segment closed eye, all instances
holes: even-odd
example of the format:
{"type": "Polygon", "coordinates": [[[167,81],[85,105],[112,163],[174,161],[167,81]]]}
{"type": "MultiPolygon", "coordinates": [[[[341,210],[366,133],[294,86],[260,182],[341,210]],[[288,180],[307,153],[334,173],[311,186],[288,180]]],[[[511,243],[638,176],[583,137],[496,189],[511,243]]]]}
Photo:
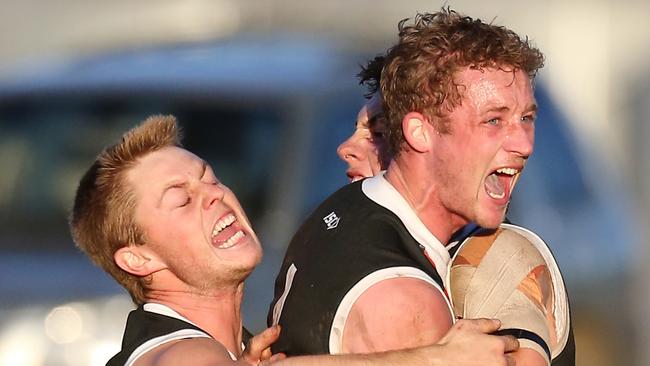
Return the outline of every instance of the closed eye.
{"type": "Polygon", "coordinates": [[[177,207],[183,207],[188,206],[191,202],[191,198],[188,196],[186,200],[184,201],[186,202],[184,202],[177,207]]]}

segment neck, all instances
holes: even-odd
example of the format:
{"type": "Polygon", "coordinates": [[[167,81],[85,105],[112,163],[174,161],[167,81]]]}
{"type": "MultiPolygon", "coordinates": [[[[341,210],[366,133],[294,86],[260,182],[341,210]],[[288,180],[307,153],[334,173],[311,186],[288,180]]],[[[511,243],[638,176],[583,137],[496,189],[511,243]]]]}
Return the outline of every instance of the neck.
{"type": "Polygon", "coordinates": [[[390,162],[385,177],[388,181],[403,197],[429,231],[443,244],[448,243],[452,234],[467,222],[447,209],[440,200],[438,196],[438,188],[435,181],[430,178],[430,174],[426,174],[426,168],[414,161],[418,157],[405,157],[406,152],[390,162]]]}
{"type": "Polygon", "coordinates": [[[241,346],[242,336],[241,303],[243,296],[243,282],[236,287],[207,295],[185,291],[151,290],[146,293],[146,301],[166,305],[198,326],[223,345],[238,358],[242,352],[241,346]]]}

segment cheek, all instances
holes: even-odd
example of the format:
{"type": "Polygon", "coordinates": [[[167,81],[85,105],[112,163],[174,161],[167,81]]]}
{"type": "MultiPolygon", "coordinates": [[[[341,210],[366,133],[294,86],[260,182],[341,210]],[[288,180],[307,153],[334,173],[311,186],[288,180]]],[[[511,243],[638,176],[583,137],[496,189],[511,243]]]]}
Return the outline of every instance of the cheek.
{"type": "Polygon", "coordinates": [[[180,212],[176,215],[171,215],[161,218],[160,222],[157,224],[160,229],[156,235],[159,235],[161,240],[167,241],[175,243],[177,247],[187,248],[191,242],[195,241],[199,238],[203,238],[203,232],[200,225],[197,224],[197,218],[189,213],[187,209],[187,211],[180,212]]]}
{"type": "Polygon", "coordinates": [[[535,139],[535,126],[533,123],[527,131],[527,134],[530,142],[533,147],[534,147],[535,139]]]}

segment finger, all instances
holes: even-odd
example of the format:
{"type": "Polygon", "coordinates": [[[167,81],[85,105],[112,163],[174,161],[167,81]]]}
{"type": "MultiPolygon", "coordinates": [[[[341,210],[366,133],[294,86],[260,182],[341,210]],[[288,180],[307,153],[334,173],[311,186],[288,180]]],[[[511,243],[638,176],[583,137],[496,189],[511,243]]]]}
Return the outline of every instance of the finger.
{"type": "Polygon", "coordinates": [[[246,359],[254,360],[258,360],[262,359],[264,352],[268,349],[268,353],[271,353],[269,348],[273,342],[275,342],[279,336],[280,332],[280,326],[276,325],[266,329],[259,334],[253,337],[249,342],[246,348],[244,355],[246,359]]]}
{"type": "Polygon", "coordinates": [[[255,336],[251,339],[250,344],[251,348],[260,353],[264,350],[270,347],[272,343],[278,339],[280,332],[280,325],[275,325],[266,329],[259,334],[255,336]]]}
{"type": "Polygon", "coordinates": [[[515,337],[511,336],[500,336],[502,339],[504,343],[505,347],[505,352],[511,352],[516,351],[519,347],[519,343],[517,339],[515,337]]]}
{"type": "Polygon", "coordinates": [[[266,360],[271,358],[272,356],[272,352],[270,347],[265,349],[261,352],[260,360],[266,360]]]}
{"type": "Polygon", "coordinates": [[[283,353],[278,353],[274,355],[270,358],[270,359],[262,361],[258,366],[266,366],[276,362],[277,361],[282,360],[286,358],[286,355],[283,353]]]}
{"type": "Polygon", "coordinates": [[[467,319],[461,320],[457,323],[465,322],[464,323],[472,324],[472,326],[476,327],[480,332],[488,334],[497,331],[501,325],[501,322],[497,319],[479,318],[477,319],[467,319]]]}
{"type": "Polygon", "coordinates": [[[285,359],[287,357],[286,354],[282,353],[278,353],[274,355],[269,359],[269,361],[274,362],[285,359]]]}
{"type": "Polygon", "coordinates": [[[516,361],[513,357],[509,355],[505,355],[506,360],[507,364],[507,366],[516,366],[516,361]]]}

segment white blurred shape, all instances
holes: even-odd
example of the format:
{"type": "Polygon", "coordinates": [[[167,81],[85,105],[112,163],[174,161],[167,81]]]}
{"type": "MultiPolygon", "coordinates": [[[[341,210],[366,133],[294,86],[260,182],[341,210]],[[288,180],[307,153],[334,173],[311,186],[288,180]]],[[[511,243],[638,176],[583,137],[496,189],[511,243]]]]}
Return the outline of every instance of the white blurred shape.
{"type": "Polygon", "coordinates": [[[83,328],[83,321],[81,316],[77,310],[70,306],[61,306],[53,308],[45,319],[45,332],[52,341],[58,344],[66,344],[76,341],[81,335],[83,328]]]}
{"type": "Polygon", "coordinates": [[[42,366],[45,361],[46,346],[43,341],[42,328],[35,322],[24,318],[16,319],[15,323],[4,329],[0,337],[0,366],[42,366]]]}
{"type": "Polygon", "coordinates": [[[121,340],[129,312],[135,308],[135,307],[129,296],[124,294],[101,299],[101,302],[97,306],[96,314],[98,318],[98,326],[102,331],[102,339],[121,340]]]}
{"type": "Polygon", "coordinates": [[[90,353],[90,360],[88,365],[93,366],[104,366],[108,360],[120,350],[120,343],[116,341],[105,341],[103,342],[98,342],[93,345],[93,348],[90,353]]]}

